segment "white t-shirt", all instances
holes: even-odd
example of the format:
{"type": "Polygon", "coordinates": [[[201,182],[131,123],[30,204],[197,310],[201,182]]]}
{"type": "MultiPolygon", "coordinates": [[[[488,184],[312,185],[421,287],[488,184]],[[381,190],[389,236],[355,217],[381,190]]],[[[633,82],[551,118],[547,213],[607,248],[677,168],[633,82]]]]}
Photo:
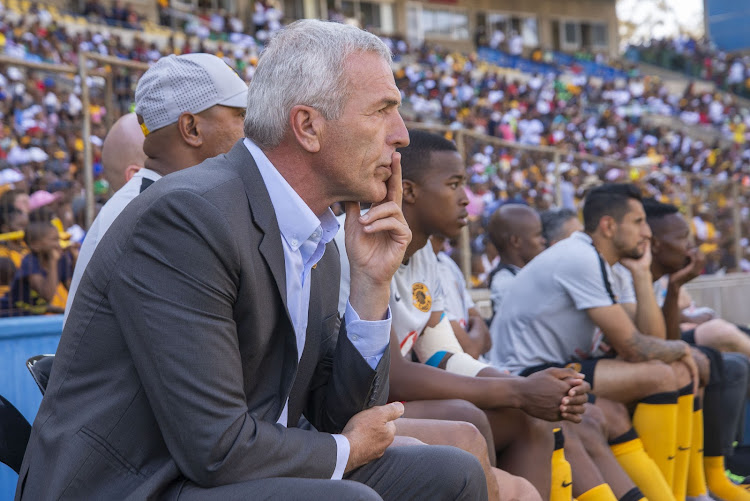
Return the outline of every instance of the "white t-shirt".
{"type": "Polygon", "coordinates": [[[490,289],[490,296],[492,304],[493,313],[499,312],[502,304],[503,299],[518,273],[522,269],[509,264],[490,274],[491,278],[490,289]]]}
{"type": "Polygon", "coordinates": [[[461,326],[465,329],[467,328],[469,316],[469,309],[476,307],[467,288],[465,279],[460,269],[453,259],[444,252],[440,251],[437,255],[439,270],[444,297],[444,311],[450,321],[458,321],[461,326]]]}
{"type": "Polygon", "coordinates": [[[392,279],[389,304],[391,309],[392,321],[392,328],[397,336],[402,354],[407,355],[411,350],[414,343],[426,326],[432,313],[444,310],[444,294],[439,271],[438,260],[429,241],[426,246],[419,250],[409,259],[408,264],[401,264],[392,279]]]}

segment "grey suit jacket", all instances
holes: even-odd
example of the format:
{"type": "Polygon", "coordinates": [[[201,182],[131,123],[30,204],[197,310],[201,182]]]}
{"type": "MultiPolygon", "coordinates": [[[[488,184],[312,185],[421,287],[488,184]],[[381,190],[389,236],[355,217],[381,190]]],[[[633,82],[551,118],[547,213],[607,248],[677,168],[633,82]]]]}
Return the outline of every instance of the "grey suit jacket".
{"type": "Polygon", "coordinates": [[[339,274],[338,251],[332,241],[312,275],[307,337],[301,360],[297,361],[296,338],[286,307],[284,254],[275,214],[258,169],[241,141],[228,153],[166,177],[134,200],[122,213],[105,236],[86,269],[61,339],[48,388],[35,420],[15,499],[107,499],[173,497],[187,479],[205,488],[267,477],[330,478],[336,465],[336,444],[330,433],[339,433],[353,414],[387,400],[389,351],[373,371],[349,340],[337,313],[339,274]],[[275,424],[289,395],[289,424],[296,425],[302,413],[319,432],[275,424]]]}

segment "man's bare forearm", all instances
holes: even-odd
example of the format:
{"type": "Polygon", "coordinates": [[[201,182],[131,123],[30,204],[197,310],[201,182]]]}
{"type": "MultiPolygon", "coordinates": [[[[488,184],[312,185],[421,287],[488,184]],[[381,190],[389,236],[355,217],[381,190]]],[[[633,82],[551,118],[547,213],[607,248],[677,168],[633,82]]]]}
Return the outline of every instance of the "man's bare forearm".
{"type": "Polygon", "coordinates": [[[637,302],[635,322],[639,331],[649,336],[661,339],[667,339],[667,331],[664,317],[656,299],[653,288],[652,275],[644,272],[639,274],[633,274],[633,284],[637,302]]]}
{"type": "Polygon", "coordinates": [[[681,336],[680,324],[682,315],[679,306],[679,286],[669,283],[662,310],[666,325],[667,333],[667,339],[672,340],[679,340],[681,336]]]}
{"type": "Polygon", "coordinates": [[[681,341],[664,340],[645,335],[637,331],[618,352],[629,362],[641,362],[651,360],[658,360],[668,363],[674,362],[683,358],[686,352],[684,345],[681,341]]]}

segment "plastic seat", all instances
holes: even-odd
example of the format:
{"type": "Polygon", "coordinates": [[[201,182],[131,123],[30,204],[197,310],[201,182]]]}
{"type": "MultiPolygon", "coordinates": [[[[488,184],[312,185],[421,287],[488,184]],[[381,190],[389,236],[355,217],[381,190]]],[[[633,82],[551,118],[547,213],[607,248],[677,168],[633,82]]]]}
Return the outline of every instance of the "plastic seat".
{"type": "Polygon", "coordinates": [[[0,461],[19,473],[25,452],[30,436],[31,430],[31,426],[22,414],[4,397],[0,396],[0,461]]]}

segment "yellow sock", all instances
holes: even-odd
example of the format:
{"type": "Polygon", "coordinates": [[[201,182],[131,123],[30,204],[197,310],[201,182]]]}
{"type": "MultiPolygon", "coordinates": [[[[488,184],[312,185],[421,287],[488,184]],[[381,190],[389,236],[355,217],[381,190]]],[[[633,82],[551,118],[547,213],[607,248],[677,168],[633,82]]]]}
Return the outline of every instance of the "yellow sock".
{"type": "Polygon", "coordinates": [[[631,439],[610,446],[613,453],[619,464],[648,500],[656,501],[671,500],[673,496],[671,489],[664,478],[660,470],[652,458],[647,455],[642,442],[633,429],[626,434],[631,439]]]}
{"type": "Polygon", "coordinates": [[[690,456],[689,470],[686,495],[692,497],[707,495],[708,491],[706,484],[706,478],[704,469],[703,454],[703,442],[704,438],[703,425],[703,413],[700,404],[700,399],[695,399],[696,404],[693,414],[693,438],[690,456]]]}
{"type": "Polygon", "coordinates": [[[608,484],[601,484],[591,489],[590,489],[577,497],[578,501],[617,501],[617,498],[608,484]]]}
{"type": "MultiPolygon", "coordinates": [[[[668,485],[672,491],[674,475],[674,460],[676,455],[677,403],[677,392],[667,392],[648,397],[637,404],[632,420],[634,427],[641,439],[646,452],[654,461],[661,471],[668,485]]],[[[649,494],[643,493],[650,498],[649,494]]]]}
{"type": "Polygon", "coordinates": [[[705,472],[708,488],[712,495],[720,498],[724,501],[750,501],[750,492],[746,491],[743,487],[734,484],[726,477],[723,456],[706,456],[704,459],[705,472]]]}
{"type": "Polygon", "coordinates": [[[676,435],[677,441],[677,451],[674,463],[673,491],[676,501],[684,501],[686,495],[688,472],[690,460],[690,454],[693,436],[692,431],[693,417],[694,397],[692,391],[692,383],[681,390],[678,398],[676,435]]]}
{"type": "Polygon", "coordinates": [[[554,431],[555,443],[555,448],[552,455],[552,468],[550,496],[550,501],[570,501],[572,498],[572,476],[571,467],[564,455],[564,438],[562,430],[556,427],[554,431]]]}

